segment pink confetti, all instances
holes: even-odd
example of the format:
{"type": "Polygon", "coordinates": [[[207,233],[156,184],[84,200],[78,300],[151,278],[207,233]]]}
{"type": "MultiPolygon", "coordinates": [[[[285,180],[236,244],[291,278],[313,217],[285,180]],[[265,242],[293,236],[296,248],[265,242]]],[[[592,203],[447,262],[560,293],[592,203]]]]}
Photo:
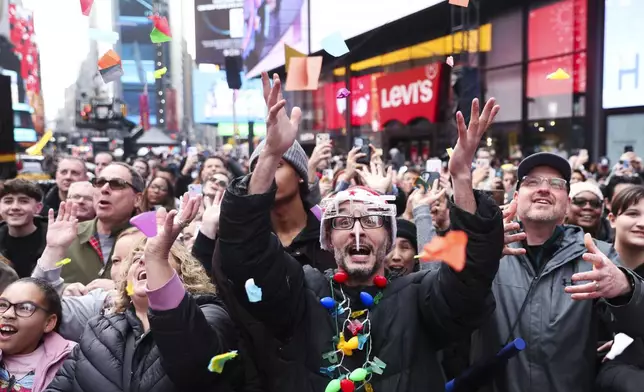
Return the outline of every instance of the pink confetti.
{"type": "Polygon", "coordinates": [[[138,215],[130,219],[130,223],[134,226],[138,228],[146,237],[151,238],[157,236],[156,211],[150,211],[138,215]]]}
{"type": "Polygon", "coordinates": [[[171,38],[171,34],[167,18],[166,17],[162,17],[158,15],[153,15],[149,17],[153,22],[155,28],[165,35],[171,38]]]}
{"type": "Polygon", "coordinates": [[[310,210],[316,217],[319,220],[321,220],[322,215],[322,211],[319,205],[314,205],[310,210]]]}
{"type": "Polygon", "coordinates": [[[453,56],[448,56],[446,59],[445,63],[451,67],[455,66],[454,65],[454,61],[453,56]]]}
{"type": "Polygon", "coordinates": [[[80,0],[81,8],[83,15],[88,16],[90,15],[91,9],[94,1],[92,0],[80,0]]]}
{"type": "Polygon", "coordinates": [[[337,95],[337,99],[340,99],[348,97],[351,93],[348,89],[344,88],[340,88],[342,89],[339,89],[337,95]]]}

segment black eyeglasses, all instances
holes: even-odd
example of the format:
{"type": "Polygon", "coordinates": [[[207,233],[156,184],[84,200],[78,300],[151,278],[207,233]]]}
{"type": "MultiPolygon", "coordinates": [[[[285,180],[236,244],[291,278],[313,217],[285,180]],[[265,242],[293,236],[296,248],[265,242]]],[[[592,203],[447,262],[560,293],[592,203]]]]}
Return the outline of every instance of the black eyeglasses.
{"type": "Polygon", "coordinates": [[[114,178],[116,179],[107,179],[101,177],[95,178],[91,180],[91,184],[96,188],[101,188],[108,184],[109,184],[110,189],[115,190],[121,190],[125,189],[129,187],[136,191],[136,188],[130,183],[122,179],[114,178]]]}
{"type": "Polygon", "coordinates": [[[46,313],[51,313],[46,309],[30,301],[21,302],[17,303],[12,303],[4,298],[0,298],[0,314],[4,314],[13,306],[16,316],[23,318],[28,318],[32,316],[37,310],[41,310],[46,313]]]}
{"type": "Polygon", "coordinates": [[[587,204],[589,204],[591,208],[595,209],[599,209],[602,205],[602,201],[598,199],[591,199],[577,198],[573,198],[572,201],[573,204],[579,207],[583,207],[587,204]]]}
{"type": "Polygon", "coordinates": [[[380,215],[368,215],[359,217],[349,216],[339,216],[332,219],[332,228],[340,230],[349,230],[353,229],[356,221],[360,221],[360,223],[363,229],[373,229],[378,228],[383,226],[384,222],[384,217],[380,215]]]}

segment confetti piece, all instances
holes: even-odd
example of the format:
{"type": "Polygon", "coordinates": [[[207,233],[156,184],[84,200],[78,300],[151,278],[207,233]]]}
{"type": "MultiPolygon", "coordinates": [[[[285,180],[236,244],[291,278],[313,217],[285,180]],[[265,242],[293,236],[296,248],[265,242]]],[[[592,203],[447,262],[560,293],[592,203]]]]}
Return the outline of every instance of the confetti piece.
{"type": "Polygon", "coordinates": [[[100,58],[98,62],[98,66],[99,70],[107,69],[118,65],[119,67],[121,64],[121,58],[114,50],[110,49],[100,58]]]}
{"type": "Polygon", "coordinates": [[[151,211],[149,212],[145,212],[134,217],[130,219],[130,224],[136,227],[145,235],[149,238],[157,236],[156,211],[151,211]]]}
{"type": "Polygon", "coordinates": [[[134,295],[133,283],[131,281],[127,283],[126,290],[127,295],[131,297],[132,296],[134,295]]]}
{"type": "Polygon", "coordinates": [[[415,257],[424,262],[433,261],[441,261],[447,263],[454,271],[462,271],[465,266],[466,260],[466,247],[468,239],[466,233],[462,231],[450,231],[443,237],[438,236],[434,237],[431,242],[425,245],[421,253],[415,257]]]}
{"type": "Polygon", "coordinates": [[[622,354],[627,347],[635,340],[627,335],[623,333],[618,333],[614,338],[613,344],[609,352],[606,356],[607,359],[611,360],[618,356],[622,354]]]}
{"type": "Polygon", "coordinates": [[[462,7],[468,7],[469,3],[469,0],[449,0],[449,4],[462,7]]]}
{"type": "Polygon", "coordinates": [[[246,280],[245,287],[246,291],[249,302],[254,303],[260,302],[262,299],[262,292],[261,288],[256,285],[253,278],[246,280]]]}
{"type": "Polygon", "coordinates": [[[212,358],[207,369],[211,372],[217,373],[221,374],[223,372],[224,366],[226,362],[235,358],[238,356],[238,351],[234,350],[224,354],[220,354],[212,358]]]}
{"type": "Polygon", "coordinates": [[[563,70],[562,68],[558,68],[555,72],[548,75],[547,74],[547,79],[552,80],[565,80],[570,79],[570,75],[563,70]]]}
{"type": "Polygon", "coordinates": [[[316,217],[319,220],[321,220],[322,215],[322,211],[319,205],[314,205],[310,210],[316,217]]]}
{"type": "Polygon", "coordinates": [[[53,137],[53,132],[51,131],[47,131],[39,141],[34,145],[28,148],[27,147],[26,153],[31,156],[42,155],[42,150],[53,137]]]}
{"type": "Polygon", "coordinates": [[[55,265],[57,267],[61,267],[67,264],[71,263],[71,259],[70,258],[66,258],[62,260],[57,262],[55,265]]]}
{"type": "Polygon", "coordinates": [[[119,65],[100,70],[99,71],[100,75],[102,78],[104,83],[106,84],[117,80],[122,76],[124,75],[123,68],[119,65]]]}
{"type": "Polygon", "coordinates": [[[455,66],[454,65],[454,60],[453,56],[448,56],[446,59],[446,64],[450,66],[451,67],[455,66]]]}
{"type": "Polygon", "coordinates": [[[171,37],[162,33],[161,31],[155,28],[151,31],[150,36],[150,38],[152,43],[162,43],[171,41],[171,37]]]}
{"type": "Polygon", "coordinates": [[[164,67],[160,69],[154,71],[154,75],[155,79],[161,79],[163,75],[165,75],[167,71],[167,67],[164,67]]]}
{"type": "Polygon", "coordinates": [[[337,99],[345,98],[349,96],[351,94],[349,90],[345,88],[340,88],[336,96],[337,99]]]}
{"type": "Polygon", "coordinates": [[[154,28],[160,32],[164,35],[168,37],[172,37],[167,18],[157,15],[153,15],[148,18],[153,21],[154,28]]]}
{"type": "Polygon", "coordinates": [[[104,42],[114,44],[118,41],[120,36],[119,33],[112,31],[89,28],[88,33],[90,39],[100,42],[104,42]]]}
{"type": "Polygon", "coordinates": [[[447,148],[446,151],[447,152],[449,157],[451,158],[453,153],[453,149],[451,148],[447,148]]]}
{"type": "Polygon", "coordinates": [[[285,91],[310,91],[317,90],[322,64],[323,56],[314,56],[312,57],[296,57],[291,59],[287,74],[287,78],[286,82],[285,91]]]}
{"type": "Polygon", "coordinates": [[[285,55],[285,69],[289,69],[290,62],[291,58],[296,57],[306,57],[306,54],[300,52],[290,46],[286,44],[284,45],[285,55]]]}
{"type": "Polygon", "coordinates": [[[85,16],[89,16],[91,11],[94,0],[80,0],[81,10],[83,15],[85,16]]]}
{"type": "Polygon", "coordinates": [[[340,57],[350,52],[340,32],[334,32],[326,37],[321,41],[322,47],[325,51],[335,57],[340,57]]]}

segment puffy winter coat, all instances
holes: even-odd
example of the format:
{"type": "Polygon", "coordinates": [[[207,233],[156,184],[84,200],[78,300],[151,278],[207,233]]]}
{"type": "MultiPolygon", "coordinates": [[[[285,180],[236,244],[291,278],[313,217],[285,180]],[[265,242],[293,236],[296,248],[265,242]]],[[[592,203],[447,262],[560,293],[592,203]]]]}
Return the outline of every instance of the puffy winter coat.
{"type": "Polygon", "coordinates": [[[81,340],[46,391],[85,392],[124,392],[232,391],[235,383],[241,380],[239,360],[232,360],[226,363],[222,374],[212,373],[207,370],[211,358],[215,355],[233,350],[238,338],[228,314],[215,297],[209,295],[193,297],[186,293],[178,308],[165,311],[150,310],[149,317],[150,329],[144,333],[143,326],[132,308],[124,313],[92,318],[86,327],[81,340]]]}

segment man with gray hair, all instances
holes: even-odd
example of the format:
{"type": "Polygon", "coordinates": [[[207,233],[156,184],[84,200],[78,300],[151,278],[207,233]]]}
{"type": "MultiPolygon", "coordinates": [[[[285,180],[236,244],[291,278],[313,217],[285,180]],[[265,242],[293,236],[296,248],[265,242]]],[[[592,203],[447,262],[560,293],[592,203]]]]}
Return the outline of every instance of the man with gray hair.
{"type": "Polygon", "coordinates": [[[76,157],[64,157],[58,162],[55,177],[56,185],[48,191],[43,200],[43,211],[47,212],[51,208],[57,214],[60,203],[66,200],[69,189],[72,183],[80,181],[87,181],[88,179],[86,166],[84,161],[76,157]]]}
{"type": "Polygon", "coordinates": [[[96,215],[94,208],[93,201],[94,188],[90,181],[79,181],[71,184],[68,191],[68,199],[78,206],[77,219],[82,222],[94,219],[96,215]]]}
{"type": "Polygon", "coordinates": [[[110,280],[111,256],[116,238],[125,229],[129,227],[129,220],[134,215],[140,202],[145,185],[143,180],[136,170],[125,163],[115,162],[104,168],[101,172],[101,176],[92,179],[93,191],[93,204],[96,214],[96,218],[79,224],[77,237],[66,252],[66,257],[71,258],[71,263],[65,265],[62,269],[61,277],[68,283],[78,283],[85,285],[98,278],[104,280],[105,285],[100,288],[109,289],[114,288],[114,283],[110,280]]]}

